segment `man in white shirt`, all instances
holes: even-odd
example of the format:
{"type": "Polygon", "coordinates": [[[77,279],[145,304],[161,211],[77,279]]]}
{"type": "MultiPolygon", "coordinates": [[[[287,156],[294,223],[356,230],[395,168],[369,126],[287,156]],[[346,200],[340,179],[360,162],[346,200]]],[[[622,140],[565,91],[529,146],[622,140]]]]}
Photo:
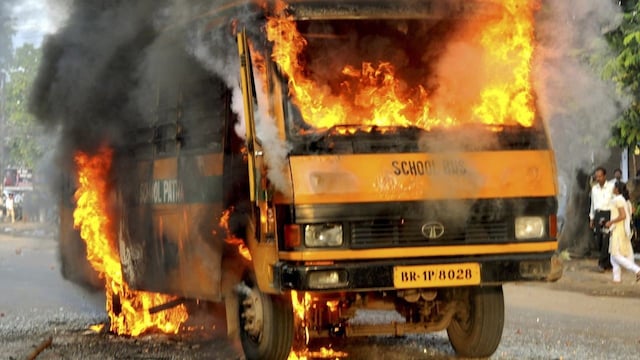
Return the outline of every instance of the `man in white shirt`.
{"type": "Polygon", "coordinates": [[[610,261],[609,250],[609,234],[603,232],[604,224],[610,220],[611,213],[610,208],[611,201],[613,197],[613,190],[614,184],[606,179],[606,170],[599,166],[594,173],[596,183],[591,190],[591,203],[589,216],[590,220],[590,228],[595,231],[596,244],[599,251],[598,267],[599,271],[603,272],[608,269],[612,268],[610,261]]]}
{"type": "Polygon", "coordinates": [[[616,182],[622,182],[622,171],[620,168],[616,168],[615,170],[614,168],[614,177],[611,179],[607,181],[611,183],[611,184],[615,185],[616,182]]]}
{"type": "Polygon", "coordinates": [[[5,205],[7,210],[7,214],[11,219],[11,223],[15,223],[14,201],[14,196],[11,192],[6,200],[6,204],[5,205]]]}

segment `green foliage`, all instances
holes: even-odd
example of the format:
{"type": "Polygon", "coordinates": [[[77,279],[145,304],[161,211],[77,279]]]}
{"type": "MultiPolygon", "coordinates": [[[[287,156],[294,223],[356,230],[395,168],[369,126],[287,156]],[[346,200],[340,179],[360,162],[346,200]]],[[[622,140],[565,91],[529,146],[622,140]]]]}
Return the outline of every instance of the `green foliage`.
{"type": "Polygon", "coordinates": [[[631,104],[620,116],[613,131],[609,145],[623,147],[634,146],[640,142],[640,0],[629,0],[621,2],[624,10],[623,21],[617,29],[609,33],[607,37],[610,44],[618,55],[604,67],[603,76],[616,82],[618,91],[632,95],[631,104]]]}
{"type": "Polygon", "coordinates": [[[4,77],[4,85],[3,92],[0,92],[0,111],[3,111],[0,118],[4,120],[0,127],[0,144],[2,148],[0,162],[1,166],[11,165],[32,168],[43,151],[38,145],[37,132],[38,126],[34,117],[27,111],[27,101],[32,83],[35,77],[40,59],[40,50],[29,44],[23,46],[14,51],[12,39],[15,33],[14,25],[15,19],[11,17],[11,10],[18,0],[0,0],[0,77],[4,77]]]}
{"type": "Polygon", "coordinates": [[[29,113],[27,108],[28,98],[41,58],[41,51],[30,44],[26,44],[16,50],[8,71],[8,79],[5,91],[5,110],[6,118],[4,143],[5,147],[5,164],[33,168],[37,160],[41,157],[43,150],[38,145],[37,131],[38,127],[35,117],[29,113]]]}

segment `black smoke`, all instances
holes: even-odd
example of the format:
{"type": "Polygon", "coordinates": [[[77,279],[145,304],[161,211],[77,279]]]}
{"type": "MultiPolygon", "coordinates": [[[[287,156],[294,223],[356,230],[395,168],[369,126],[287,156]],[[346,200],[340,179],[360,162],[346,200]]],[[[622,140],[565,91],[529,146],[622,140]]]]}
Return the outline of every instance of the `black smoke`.
{"type": "MultiPolygon", "coordinates": [[[[67,215],[72,210],[75,172],[74,155],[77,151],[93,154],[104,144],[121,152],[130,151],[132,136],[138,136],[141,130],[155,128],[138,139],[147,144],[153,142],[158,123],[175,124],[178,114],[198,121],[175,137],[176,141],[213,136],[223,131],[221,122],[220,129],[211,128],[211,118],[225,119],[211,97],[224,96],[239,87],[239,65],[234,30],[239,27],[248,28],[252,34],[259,34],[263,21],[251,5],[220,10],[219,6],[228,1],[131,0],[57,0],[59,8],[68,8],[69,12],[62,27],[43,41],[43,57],[30,97],[30,110],[49,131],[56,145],[51,151],[54,173],[47,174],[52,191],[59,195],[67,215]],[[177,103],[178,99],[190,107],[182,109],[177,103]],[[161,112],[158,103],[166,104],[161,112]]],[[[140,182],[132,172],[120,171],[130,166],[114,163],[111,181],[118,185],[124,197],[135,192],[140,182]]]]}
{"type": "Polygon", "coordinates": [[[46,39],[43,45],[43,60],[31,96],[30,108],[41,122],[53,129],[61,130],[61,144],[64,148],[92,152],[103,143],[111,143],[122,137],[122,131],[140,116],[131,96],[139,81],[136,71],[145,54],[144,50],[152,43],[157,35],[153,25],[153,14],[164,1],[147,0],[131,2],[127,1],[76,1],[66,24],[60,31],[46,39]]]}
{"type": "Polygon", "coordinates": [[[234,82],[238,75],[235,39],[229,29],[232,23],[237,20],[234,15],[246,21],[240,25],[259,30],[260,24],[254,23],[256,17],[241,10],[221,20],[212,18],[222,1],[185,2],[165,0],[77,0],[70,3],[70,13],[66,23],[58,32],[45,39],[43,47],[43,60],[31,95],[30,108],[42,123],[61,132],[60,150],[65,158],[77,149],[92,152],[103,143],[118,145],[129,130],[153,120],[147,115],[154,104],[153,87],[176,82],[195,73],[205,71],[218,73],[229,87],[237,86],[234,82]],[[209,61],[223,62],[214,66],[203,63],[209,61]],[[216,57],[212,61],[206,57],[216,57]],[[205,56],[202,49],[207,49],[205,56]]]}

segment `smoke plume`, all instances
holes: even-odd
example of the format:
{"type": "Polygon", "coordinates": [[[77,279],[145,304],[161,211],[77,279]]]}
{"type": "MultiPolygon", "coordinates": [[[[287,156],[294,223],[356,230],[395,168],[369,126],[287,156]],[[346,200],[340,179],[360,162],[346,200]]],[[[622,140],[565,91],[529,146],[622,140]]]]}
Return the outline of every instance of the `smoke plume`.
{"type": "Polygon", "coordinates": [[[7,0],[0,3],[0,69],[3,69],[11,55],[12,49],[13,24],[12,13],[12,7],[16,0],[7,0]]]}
{"type": "Polygon", "coordinates": [[[32,112],[46,125],[61,128],[65,156],[77,149],[91,152],[105,141],[114,141],[121,137],[123,131],[136,121],[138,112],[130,95],[137,86],[139,79],[135,71],[137,64],[143,60],[144,49],[152,45],[155,35],[151,16],[157,8],[159,1],[140,1],[132,2],[76,1],[65,26],[57,33],[49,37],[44,43],[42,65],[34,86],[31,101],[32,112]]]}
{"type": "MultiPolygon", "coordinates": [[[[219,1],[186,2],[177,0],[105,1],[101,0],[73,1],[58,1],[57,8],[69,7],[70,14],[64,27],[45,41],[43,62],[31,98],[32,110],[42,123],[60,131],[59,161],[64,169],[69,169],[73,153],[78,150],[92,152],[102,144],[119,146],[133,128],[147,126],[157,120],[152,114],[158,99],[157,89],[173,87],[209,74],[219,79],[233,95],[233,110],[238,116],[237,131],[242,136],[244,129],[244,116],[239,77],[240,72],[236,41],[231,27],[246,28],[250,37],[259,38],[262,21],[252,2],[247,0],[246,6],[225,10],[223,19],[213,16],[225,2],[219,1]]],[[[278,149],[268,159],[271,169],[280,169],[287,147],[273,136],[273,124],[263,108],[259,108],[257,119],[258,135],[266,148],[278,149]]],[[[270,170],[275,184],[280,189],[286,186],[278,171],[270,170]]],[[[191,133],[201,130],[191,128],[191,133]]]]}
{"type": "MultiPolygon", "coordinates": [[[[601,79],[599,65],[613,56],[608,49],[604,34],[618,25],[621,19],[620,9],[611,1],[578,0],[574,1],[545,1],[538,15],[537,37],[540,45],[536,68],[538,102],[543,118],[548,121],[560,176],[559,216],[567,223],[562,237],[578,243],[588,242],[588,176],[594,169],[608,159],[610,152],[605,145],[611,134],[611,127],[627,100],[617,95],[613,83],[601,79]]],[[[570,244],[560,244],[565,247],[570,244]]]]}
{"type": "MultiPolygon", "coordinates": [[[[222,8],[224,1],[135,0],[57,0],[54,8],[70,10],[65,25],[44,42],[44,57],[31,99],[32,110],[42,122],[60,133],[59,160],[61,169],[70,169],[72,155],[75,150],[93,151],[102,144],[120,145],[130,129],[154,123],[153,108],[158,99],[155,88],[186,81],[208,73],[216,76],[233,96],[232,107],[238,118],[237,131],[242,137],[244,129],[241,93],[239,87],[239,64],[233,31],[245,28],[252,39],[265,39],[262,29],[265,20],[251,0],[233,10],[222,8]],[[213,14],[225,10],[224,18],[215,18],[213,14]]],[[[561,217],[584,218],[582,205],[576,205],[578,214],[566,214],[565,203],[578,184],[574,179],[577,170],[587,173],[608,155],[605,144],[610,135],[610,127],[626,101],[617,97],[612,84],[602,81],[590,60],[594,53],[607,53],[603,33],[617,25],[620,19],[619,10],[612,1],[543,1],[537,16],[536,29],[538,42],[536,71],[538,104],[543,118],[548,121],[559,168],[562,194],[560,199],[561,217]]],[[[278,176],[289,147],[275,136],[275,125],[260,105],[256,116],[258,135],[264,148],[269,149],[270,180],[281,190],[287,188],[287,180],[278,176]]],[[[373,58],[383,57],[387,52],[383,42],[370,46],[363,42],[362,49],[368,51],[373,58]]],[[[459,47],[452,49],[464,55],[461,59],[473,56],[473,48],[459,47]]],[[[435,41],[433,56],[443,56],[440,43],[435,41]]],[[[316,63],[317,76],[321,75],[323,64],[320,58],[316,63]]],[[[448,36],[449,25],[437,33],[448,36]]],[[[407,61],[402,57],[393,61],[402,63],[407,61]]],[[[425,62],[432,63],[429,57],[422,57],[425,62]]],[[[447,61],[447,66],[461,67],[447,61]]],[[[406,74],[408,78],[417,78],[412,74],[406,74]]],[[[408,29],[398,28],[400,33],[408,29]]],[[[267,42],[256,41],[253,45],[267,42]]]]}

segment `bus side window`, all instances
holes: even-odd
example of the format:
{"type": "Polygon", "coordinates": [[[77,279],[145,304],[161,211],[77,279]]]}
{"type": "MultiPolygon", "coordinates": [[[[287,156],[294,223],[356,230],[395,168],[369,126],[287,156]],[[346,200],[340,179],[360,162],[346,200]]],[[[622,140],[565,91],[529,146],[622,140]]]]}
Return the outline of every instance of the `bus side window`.
{"type": "Polygon", "coordinates": [[[223,137],[225,116],[226,88],[220,79],[214,78],[207,76],[192,83],[188,87],[185,91],[182,100],[181,108],[182,112],[180,138],[181,136],[181,149],[186,150],[192,150],[196,149],[212,151],[222,151],[223,137]]]}

